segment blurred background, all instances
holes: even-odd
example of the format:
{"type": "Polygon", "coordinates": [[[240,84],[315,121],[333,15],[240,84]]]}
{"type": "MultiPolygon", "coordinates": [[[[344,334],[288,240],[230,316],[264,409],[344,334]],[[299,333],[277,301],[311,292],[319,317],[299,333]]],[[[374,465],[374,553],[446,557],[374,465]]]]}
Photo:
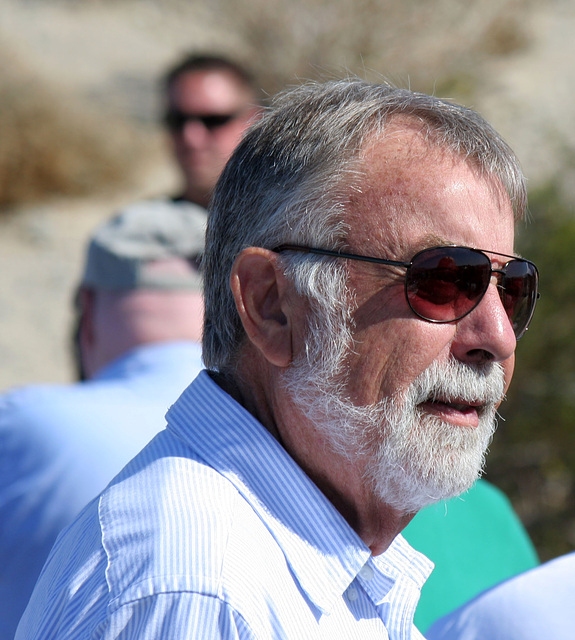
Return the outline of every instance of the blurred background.
{"type": "Polygon", "coordinates": [[[158,79],[164,69],[184,53],[197,50],[224,53],[253,68],[266,95],[309,78],[331,78],[353,73],[371,80],[386,78],[398,85],[436,94],[477,109],[502,133],[520,157],[529,180],[531,217],[520,229],[517,249],[540,266],[542,297],[530,331],[519,345],[515,381],[501,410],[502,420],[488,459],[487,478],[506,491],[530,533],[543,560],[575,549],[575,104],[573,100],[575,5],[568,0],[484,0],[466,3],[455,0],[27,0],[0,0],[0,389],[31,382],[63,382],[73,379],[69,345],[72,297],[87,234],[117,208],[138,198],[163,194],[174,189],[178,178],[159,125],[158,79]]]}

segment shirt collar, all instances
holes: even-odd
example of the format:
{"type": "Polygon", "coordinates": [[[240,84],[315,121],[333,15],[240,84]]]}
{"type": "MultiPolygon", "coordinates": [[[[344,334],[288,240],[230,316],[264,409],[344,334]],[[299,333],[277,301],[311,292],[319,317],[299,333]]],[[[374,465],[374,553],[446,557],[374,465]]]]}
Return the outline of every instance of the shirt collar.
{"type": "Polygon", "coordinates": [[[168,428],[189,445],[233,484],[263,521],[284,553],[287,561],[304,591],[322,612],[329,612],[335,599],[341,596],[370,556],[370,551],[339,513],[277,441],[256,419],[217,385],[206,371],[202,371],[167,414],[168,428]]]}
{"type": "Polygon", "coordinates": [[[383,555],[373,559],[368,548],[341,515],[271,434],[246,410],[226,393],[203,370],[167,414],[168,428],[190,446],[232,483],[263,521],[279,545],[299,583],[310,599],[324,614],[329,612],[367,562],[380,579],[369,580],[375,600],[383,600],[399,576],[407,575],[421,586],[431,569],[428,561],[399,537],[383,555]]]}

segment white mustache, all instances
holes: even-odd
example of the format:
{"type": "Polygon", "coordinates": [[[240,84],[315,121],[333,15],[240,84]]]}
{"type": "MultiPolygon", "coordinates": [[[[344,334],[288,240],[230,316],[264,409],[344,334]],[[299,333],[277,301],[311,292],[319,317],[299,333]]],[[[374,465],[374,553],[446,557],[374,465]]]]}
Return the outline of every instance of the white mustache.
{"type": "Polygon", "coordinates": [[[452,359],[445,363],[439,363],[435,362],[422,373],[409,388],[407,401],[414,406],[429,401],[440,401],[450,403],[458,403],[471,405],[492,406],[501,402],[504,398],[505,376],[503,368],[498,362],[480,366],[472,366],[452,359]]]}

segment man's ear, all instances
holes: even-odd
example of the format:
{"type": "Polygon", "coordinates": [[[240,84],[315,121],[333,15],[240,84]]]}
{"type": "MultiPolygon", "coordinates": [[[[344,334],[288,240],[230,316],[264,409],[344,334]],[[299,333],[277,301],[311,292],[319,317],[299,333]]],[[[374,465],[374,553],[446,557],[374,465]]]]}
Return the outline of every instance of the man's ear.
{"type": "Polygon", "coordinates": [[[237,309],[248,338],[252,343],[271,364],[280,367],[287,367],[292,359],[292,310],[289,303],[288,297],[292,291],[291,286],[278,263],[278,255],[271,251],[256,247],[249,247],[241,252],[233,265],[230,282],[237,309]]]}
{"type": "Polygon", "coordinates": [[[73,355],[77,376],[79,380],[86,380],[89,376],[92,349],[95,339],[95,333],[93,320],[94,310],[94,299],[95,293],[91,290],[87,290],[82,288],[77,291],[75,302],[76,319],[72,339],[73,355]]]}
{"type": "Polygon", "coordinates": [[[90,344],[94,342],[95,336],[95,332],[93,320],[94,312],[95,296],[94,291],[85,289],[80,289],[77,293],[76,305],[78,314],[78,324],[77,331],[81,342],[90,344]]]}

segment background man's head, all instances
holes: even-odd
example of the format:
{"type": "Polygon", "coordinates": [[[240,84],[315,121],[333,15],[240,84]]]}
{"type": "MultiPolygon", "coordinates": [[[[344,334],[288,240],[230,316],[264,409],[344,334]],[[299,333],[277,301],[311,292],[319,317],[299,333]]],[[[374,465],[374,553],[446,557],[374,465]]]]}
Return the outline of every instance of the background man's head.
{"type": "Polygon", "coordinates": [[[203,254],[206,214],[203,208],[186,202],[171,204],[159,202],[142,202],[132,206],[102,225],[93,235],[89,244],[85,267],[77,296],[78,312],[78,324],[75,338],[77,365],[81,378],[90,378],[111,361],[138,346],[151,343],[181,340],[201,341],[203,313],[202,281],[198,265],[203,254]]]}
{"type": "Polygon", "coordinates": [[[219,56],[192,55],[182,60],[167,73],[164,80],[165,106],[165,123],[171,135],[175,157],[182,171],[185,182],[183,197],[202,206],[207,207],[216,182],[226,162],[240,140],[246,128],[260,112],[258,94],[254,81],[249,72],[235,62],[219,56]]]}
{"type": "MultiPolygon", "coordinates": [[[[407,262],[426,246],[458,244],[506,254],[513,253],[513,222],[524,214],[526,195],[524,178],[515,156],[498,134],[477,113],[426,95],[356,80],[304,86],[278,97],[273,109],[248,132],[226,168],[214,196],[206,246],[204,358],[206,365],[241,380],[246,366],[251,380],[257,373],[253,365],[263,353],[261,384],[276,384],[273,391],[295,407],[337,455],[354,460],[375,492],[397,508],[413,512],[430,502],[464,491],[476,477],[494,426],[495,410],[512,373],[515,336],[505,308],[493,286],[475,312],[456,322],[435,325],[419,318],[409,308],[403,288],[405,270],[376,268],[376,273],[352,261],[288,251],[277,254],[272,249],[284,244],[337,250],[407,262]],[[247,332],[240,282],[232,295],[228,282],[238,274],[238,263],[248,247],[261,247],[249,255],[251,268],[242,272],[250,279],[258,268],[267,269],[268,281],[283,304],[267,307],[265,323],[247,332]],[[262,338],[261,331],[274,325],[274,340],[262,338]]],[[[307,471],[325,483],[334,470],[324,466],[307,471]]],[[[309,454],[283,439],[295,459],[309,454]]],[[[303,461],[302,466],[319,464],[317,457],[303,461]]],[[[507,259],[492,255],[494,263],[502,266],[507,259]]]]}

